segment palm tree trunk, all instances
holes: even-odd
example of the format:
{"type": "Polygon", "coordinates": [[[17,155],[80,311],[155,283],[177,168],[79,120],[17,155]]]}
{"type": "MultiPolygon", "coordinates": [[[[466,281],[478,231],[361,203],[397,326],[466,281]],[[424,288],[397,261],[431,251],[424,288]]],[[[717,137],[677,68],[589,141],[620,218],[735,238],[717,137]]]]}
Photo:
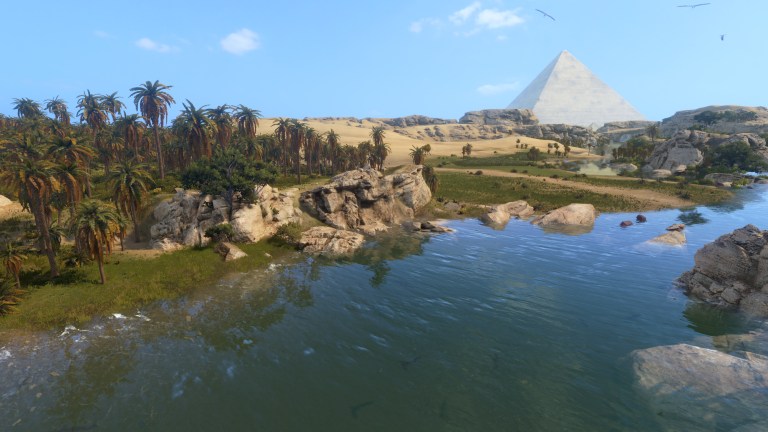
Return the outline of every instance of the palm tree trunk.
{"type": "Polygon", "coordinates": [[[162,151],[160,143],[158,127],[156,123],[153,126],[154,136],[158,162],[159,176],[161,180],[164,179],[165,174],[162,151]]]}
{"type": "Polygon", "coordinates": [[[136,243],[139,243],[141,241],[138,227],[136,211],[136,207],[134,202],[131,202],[131,216],[134,227],[134,238],[136,243]]]}
{"type": "MultiPolygon", "coordinates": [[[[98,254],[97,252],[96,256],[99,270],[100,280],[101,284],[105,284],[106,282],[106,278],[104,270],[103,257],[100,249],[98,254]]],[[[99,244],[99,248],[101,247],[99,244]]]]}
{"type": "Polygon", "coordinates": [[[21,289],[19,271],[15,271],[12,273],[14,273],[16,284],[16,288],[20,290],[21,289]]]}
{"type": "Polygon", "coordinates": [[[57,266],[55,253],[53,250],[48,227],[45,223],[47,219],[42,208],[41,198],[37,193],[37,189],[28,184],[27,183],[27,188],[30,205],[30,208],[33,213],[37,229],[42,239],[42,245],[49,262],[51,277],[59,277],[59,271],[57,266]]]}

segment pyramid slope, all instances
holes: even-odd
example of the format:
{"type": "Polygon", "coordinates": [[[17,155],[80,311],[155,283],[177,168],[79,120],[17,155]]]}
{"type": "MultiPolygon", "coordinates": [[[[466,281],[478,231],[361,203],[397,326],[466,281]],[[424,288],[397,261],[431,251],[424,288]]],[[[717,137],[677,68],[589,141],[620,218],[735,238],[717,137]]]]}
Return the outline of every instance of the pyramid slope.
{"type": "Polygon", "coordinates": [[[530,83],[508,107],[515,109],[531,109],[543,124],[566,124],[584,126],[602,126],[604,123],[614,121],[645,120],[645,118],[621,96],[596,76],[584,65],[567,51],[563,51],[530,83]]]}

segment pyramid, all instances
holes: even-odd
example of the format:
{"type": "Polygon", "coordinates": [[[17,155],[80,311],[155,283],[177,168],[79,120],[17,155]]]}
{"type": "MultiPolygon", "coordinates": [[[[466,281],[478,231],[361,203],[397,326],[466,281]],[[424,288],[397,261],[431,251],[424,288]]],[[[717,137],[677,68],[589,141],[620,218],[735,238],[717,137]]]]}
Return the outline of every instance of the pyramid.
{"type": "Polygon", "coordinates": [[[531,109],[542,124],[563,124],[598,127],[609,121],[645,120],[646,119],[620,95],[597,77],[582,63],[567,51],[562,51],[520,94],[507,108],[514,109],[531,109]]]}

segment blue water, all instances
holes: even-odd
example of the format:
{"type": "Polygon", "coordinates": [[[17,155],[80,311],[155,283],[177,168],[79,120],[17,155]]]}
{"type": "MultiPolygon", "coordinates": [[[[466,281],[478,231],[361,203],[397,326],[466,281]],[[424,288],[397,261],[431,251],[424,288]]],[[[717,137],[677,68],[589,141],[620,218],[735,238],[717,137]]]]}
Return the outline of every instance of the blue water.
{"type": "Polygon", "coordinates": [[[628,355],[635,349],[680,343],[717,348],[716,335],[743,333],[763,325],[689,301],[673,284],[678,275],[693,266],[694,251],[719,236],[749,223],[768,228],[768,189],[743,190],[729,205],[645,213],[649,222],[622,229],[618,224],[636,214],[601,214],[591,232],[579,236],[545,231],[524,221],[512,221],[499,232],[470,219],[447,223],[456,233],[426,237],[394,233],[372,242],[357,256],[344,262],[302,258],[299,263],[232,275],[215,286],[202,287],[183,299],[99,320],[88,328],[24,335],[0,335],[0,430],[219,431],[285,430],[530,431],[664,430],[666,426],[635,387],[628,355]],[[670,247],[645,243],[681,217],[688,222],[686,247],[670,247]]]}

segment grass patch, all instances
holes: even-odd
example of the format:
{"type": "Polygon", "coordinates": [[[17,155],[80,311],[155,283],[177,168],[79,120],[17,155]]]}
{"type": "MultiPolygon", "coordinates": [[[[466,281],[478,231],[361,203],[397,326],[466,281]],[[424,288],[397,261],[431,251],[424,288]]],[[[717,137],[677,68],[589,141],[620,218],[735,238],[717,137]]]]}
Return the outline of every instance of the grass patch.
{"type": "Polygon", "coordinates": [[[78,324],[89,321],[95,316],[102,316],[116,312],[131,312],[144,305],[159,300],[176,298],[199,287],[211,284],[232,272],[241,272],[265,266],[274,259],[266,257],[265,252],[276,258],[287,254],[290,250],[263,241],[258,243],[239,246],[250,256],[226,263],[210,248],[187,249],[150,258],[128,253],[114,253],[105,267],[107,281],[105,285],[98,284],[98,269],[94,262],[75,269],[65,269],[60,278],[52,282],[47,280],[47,264],[42,256],[31,257],[25,264],[22,281],[22,288],[27,291],[17,313],[0,318],[0,329],[30,329],[35,330],[56,328],[66,324],[78,324]]]}
{"type": "Polygon", "coordinates": [[[709,186],[694,185],[694,184],[650,180],[626,179],[599,177],[582,177],[570,175],[567,180],[575,181],[600,186],[607,186],[627,189],[644,190],[649,190],[668,195],[681,197],[693,201],[698,204],[709,204],[722,202],[732,197],[732,193],[726,190],[709,186]]]}
{"type": "Polygon", "coordinates": [[[574,189],[533,178],[517,178],[486,176],[475,176],[462,173],[438,172],[441,184],[441,188],[438,194],[445,199],[474,204],[489,205],[524,199],[538,211],[549,211],[576,202],[593,204],[597,210],[605,212],[615,212],[630,211],[642,208],[642,203],[638,200],[628,196],[617,196],[574,189]]]}

